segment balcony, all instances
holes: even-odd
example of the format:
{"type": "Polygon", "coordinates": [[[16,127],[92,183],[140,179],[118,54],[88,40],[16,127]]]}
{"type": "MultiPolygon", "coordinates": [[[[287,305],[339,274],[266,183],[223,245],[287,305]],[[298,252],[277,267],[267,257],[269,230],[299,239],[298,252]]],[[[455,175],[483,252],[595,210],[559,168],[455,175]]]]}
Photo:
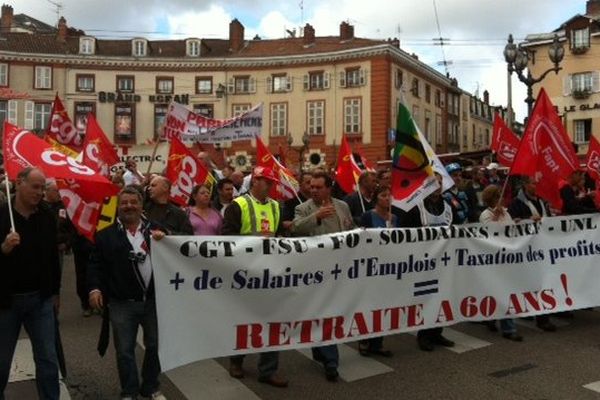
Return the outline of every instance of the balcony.
{"type": "Polygon", "coordinates": [[[587,99],[591,94],[591,90],[587,89],[577,89],[572,91],[572,97],[575,99],[580,99],[578,100],[587,99]]]}

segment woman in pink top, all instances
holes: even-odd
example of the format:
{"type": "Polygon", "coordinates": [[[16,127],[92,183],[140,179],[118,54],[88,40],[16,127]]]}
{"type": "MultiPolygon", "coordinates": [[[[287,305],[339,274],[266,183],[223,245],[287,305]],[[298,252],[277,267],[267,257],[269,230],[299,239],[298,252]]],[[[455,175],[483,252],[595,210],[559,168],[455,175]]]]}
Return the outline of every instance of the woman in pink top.
{"type": "Polygon", "coordinates": [[[211,206],[211,194],[209,186],[205,184],[194,186],[189,201],[188,216],[195,235],[220,235],[223,221],[221,214],[213,208],[211,206]]]}

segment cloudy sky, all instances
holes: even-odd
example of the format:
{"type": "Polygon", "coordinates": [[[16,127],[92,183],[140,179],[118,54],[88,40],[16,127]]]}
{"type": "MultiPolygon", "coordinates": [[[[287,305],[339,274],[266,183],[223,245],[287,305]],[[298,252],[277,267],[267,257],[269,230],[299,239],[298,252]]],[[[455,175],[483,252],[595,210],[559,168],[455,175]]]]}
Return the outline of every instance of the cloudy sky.
{"type": "MultiPolygon", "coordinates": [[[[57,20],[56,3],[62,5],[61,15],[65,16],[69,25],[85,30],[89,34],[99,37],[125,37],[142,36],[150,38],[228,37],[228,22],[237,17],[245,26],[248,40],[257,34],[264,38],[283,38],[286,29],[298,28],[307,22],[313,25],[317,35],[338,35],[341,20],[355,24],[355,36],[371,38],[399,37],[404,50],[418,54],[421,60],[443,72],[445,67],[440,63],[444,58],[450,62],[449,73],[458,79],[460,87],[472,93],[488,89],[493,104],[506,104],[506,66],[503,60],[502,51],[509,33],[522,40],[527,34],[552,31],[573,15],[585,12],[586,0],[320,0],[269,1],[265,0],[71,0],[4,0],[14,7],[15,14],[24,13],[53,25],[57,20]],[[432,43],[435,37],[449,39],[443,49],[432,43]],[[439,32],[435,16],[436,5],[439,24],[439,32]]],[[[525,87],[513,78],[513,101],[518,117],[522,118],[527,111],[524,103],[525,87]]]]}

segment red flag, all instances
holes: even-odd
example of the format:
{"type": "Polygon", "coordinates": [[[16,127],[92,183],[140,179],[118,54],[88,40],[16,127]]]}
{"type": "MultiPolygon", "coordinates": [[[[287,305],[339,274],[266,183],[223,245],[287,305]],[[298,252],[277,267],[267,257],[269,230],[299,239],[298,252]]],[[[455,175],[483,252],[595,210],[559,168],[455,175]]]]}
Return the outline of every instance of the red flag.
{"type": "Polygon", "coordinates": [[[508,128],[498,113],[496,113],[494,120],[493,133],[491,146],[491,150],[496,153],[496,157],[499,163],[510,168],[519,147],[520,140],[514,132],[508,128]]]}
{"type": "Polygon", "coordinates": [[[343,135],[338,156],[336,174],[335,179],[341,189],[348,193],[354,192],[359,178],[362,172],[360,168],[356,163],[353,157],[352,152],[345,135],[343,135]]]}
{"type": "Polygon", "coordinates": [[[586,165],[587,171],[591,178],[597,182],[596,186],[599,187],[598,181],[600,180],[600,144],[596,138],[592,135],[590,139],[586,161],[586,165]]]}
{"type": "Polygon", "coordinates": [[[206,168],[202,162],[196,158],[193,154],[177,137],[173,137],[171,141],[166,173],[166,177],[172,182],[170,197],[172,201],[182,206],[187,205],[193,188],[199,184],[207,183],[212,187],[215,179],[206,168]]]}
{"type": "Polygon", "coordinates": [[[279,183],[273,186],[269,195],[272,199],[279,200],[284,200],[294,198],[299,190],[299,185],[292,172],[282,165],[272,154],[259,137],[256,137],[257,155],[256,167],[260,166],[272,169],[279,180],[279,183]]]}
{"type": "Polygon", "coordinates": [[[280,163],[283,167],[287,167],[286,159],[285,157],[285,153],[283,149],[282,145],[279,145],[278,154],[279,161],[280,163]]]}
{"type": "Polygon", "coordinates": [[[74,155],[82,151],[83,140],[69,117],[67,112],[57,93],[55,98],[50,119],[50,123],[46,131],[46,139],[58,149],[65,147],[70,150],[65,154],[74,155]]]}
{"type": "Polygon", "coordinates": [[[114,147],[98,124],[93,114],[89,113],[87,119],[86,133],[83,145],[83,154],[82,163],[92,168],[105,176],[109,176],[111,166],[120,162],[119,157],[114,147]]]}
{"type": "Polygon", "coordinates": [[[118,193],[119,188],[89,167],[80,163],[55,149],[49,144],[28,131],[19,128],[5,121],[3,148],[5,167],[9,179],[15,179],[20,170],[29,166],[34,166],[42,170],[47,178],[56,178],[61,196],[71,220],[80,233],[92,240],[104,198],[118,193]]]}
{"type": "Polygon", "coordinates": [[[376,170],[375,165],[373,164],[366,158],[362,149],[358,143],[356,143],[355,148],[356,153],[358,153],[361,159],[361,162],[364,167],[365,170],[371,172],[375,172],[376,170]]]}
{"type": "Polygon", "coordinates": [[[570,140],[554,107],[543,88],[539,93],[534,109],[511,168],[511,175],[526,175],[532,177],[543,184],[537,185],[538,195],[548,201],[553,208],[561,209],[561,201],[559,189],[559,182],[566,179],[574,171],[578,169],[578,160],[570,140]]]}

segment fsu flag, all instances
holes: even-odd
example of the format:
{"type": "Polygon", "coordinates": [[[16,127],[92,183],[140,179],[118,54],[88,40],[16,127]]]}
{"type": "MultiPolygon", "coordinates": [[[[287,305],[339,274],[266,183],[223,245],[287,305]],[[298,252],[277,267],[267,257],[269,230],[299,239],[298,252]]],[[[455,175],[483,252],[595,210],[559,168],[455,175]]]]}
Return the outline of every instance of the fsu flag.
{"type": "MultiPolygon", "coordinates": [[[[592,135],[590,139],[588,151],[586,159],[586,166],[589,176],[597,182],[599,181],[600,179],[600,144],[596,138],[592,135]]],[[[599,187],[598,182],[595,186],[599,187]]]]}
{"type": "Polygon", "coordinates": [[[400,104],[398,109],[397,128],[392,165],[392,204],[402,210],[407,211],[421,203],[427,196],[437,190],[439,186],[435,178],[433,167],[423,143],[424,139],[408,110],[404,105],[400,104]]]}
{"type": "Polygon", "coordinates": [[[87,122],[85,139],[83,145],[82,163],[101,173],[104,176],[110,176],[110,167],[120,161],[117,152],[100,127],[94,117],[90,112],[87,117],[87,122]]]}
{"type": "Polygon", "coordinates": [[[257,156],[256,167],[260,166],[272,169],[279,181],[279,183],[273,186],[269,195],[273,200],[285,200],[293,198],[296,196],[299,189],[299,185],[293,174],[276,159],[259,137],[256,138],[257,152],[257,156]]]}
{"type": "Polygon", "coordinates": [[[356,189],[357,183],[362,171],[355,161],[353,157],[351,149],[345,135],[343,135],[338,156],[336,173],[335,177],[336,181],[342,190],[347,193],[353,193],[356,189]]]}
{"type": "Polygon", "coordinates": [[[559,182],[566,179],[574,171],[578,169],[578,160],[570,140],[564,128],[562,123],[544,89],[542,88],[539,93],[534,109],[515,158],[510,173],[512,175],[526,175],[532,177],[543,184],[537,185],[537,194],[550,203],[553,208],[561,209],[561,200],[559,190],[559,182]]]}
{"type": "Polygon", "coordinates": [[[95,232],[101,207],[105,197],[111,196],[118,193],[119,189],[105,178],[89,167],[58,151],[46,142],[27,130],[23,130],[5,121],[3,148],[5,167],[9,179],[15,179],[20,170],[29,166],[34,166],[41,169],[47,177],[56,179],[60,193],[68,214],[78,231],[92,241],[95,232]]]}
{"type": "Polygon", "coordinates": [[[193,154],[177,137],[172,137],[171,142],[167,165],[166,176],[172,183],[170,195],[170,199],[177,204],[185,207],[188,203],[192,190],[196,185],[205,183],[211,186],[215,183],[215,179],[202,163],[193,154]]]}
{"type": "Polygon", "coordinates": [[[64,106],[57,93],[55,98],[48,127],[46,131],[46,140],[59,150],[70,156],[75,157],[81,152],[83,143],[82,139],[68,115],[64,106]]]}
{"type": "Polygon", "coordinates": [[[498,113],[496,113],[494,119],[493,133],[491,146],[491,150],[496,153],[496,157],[499,163],[509,168],[510,168],[518,149],[520,142],[520,140],[514,132],[508,128],[498,113]]]}

